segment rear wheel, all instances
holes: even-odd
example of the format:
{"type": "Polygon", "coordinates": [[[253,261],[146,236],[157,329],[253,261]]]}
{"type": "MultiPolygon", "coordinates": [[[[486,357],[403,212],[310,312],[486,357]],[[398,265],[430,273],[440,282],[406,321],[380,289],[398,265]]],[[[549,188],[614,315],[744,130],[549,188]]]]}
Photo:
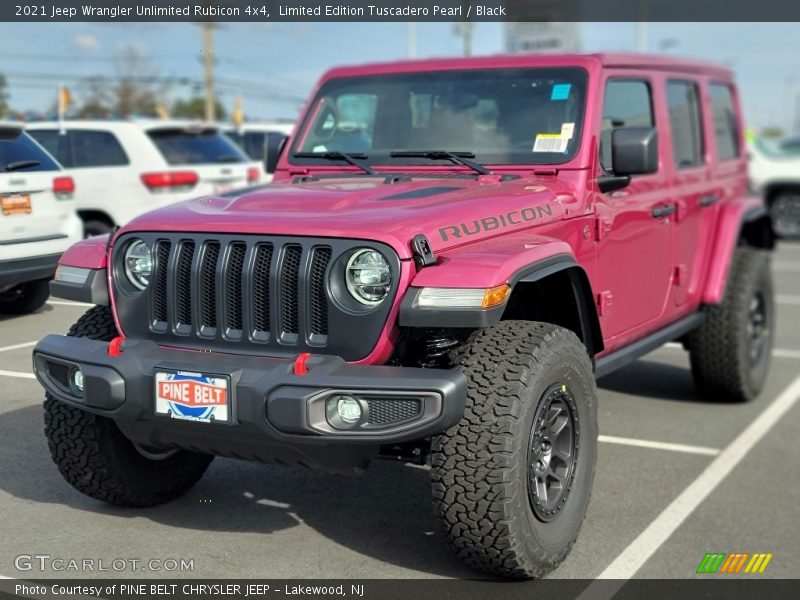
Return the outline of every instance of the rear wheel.
{"type": "Polygon", "coordinates": [[[50,294],[49,285],[49,279],[44,279],[20,284],[4,292],[0,293],[0,314],[25,314],[34,312],[43,306],[50,294]]]}
{"type": "Polygon", "coordinates": [[[474,333],[464,346],[453,352],[453,362],[469,379],[466,411],[462,421],[432,441],[432,480],[435,509],[456,555],[469,566],[496,576],[520,578],[540,577],[558,566],[569,553],[584,519],[593,480],[597,439],[597,409],[594,373],[584,345],[571,331],[549,324],[509,320],[474,333]]]}
{"type": "MultiPolygon", "coordinates": [[[[45,419],[45,431],[51,455],[65,480],[79,491],[93,498],[116,505],[144,507],[158,505],[182,495],[200,479],[212,460],[213,456],[183,451],[146,448],[135,444],[123,435],[113,420],[86,412],[61,402],[48,395],[44,403],[45,419]]],[[[109,341],[117,335],[112,313],[108,307],[96,306],[83,315],[67,335],[109,341]]]]}
{"type": "Polygon", "coordinates": [[[735,251],[723,300],[719,305],[707,306],[705,323],[689,335],[688,341],[693,379],[697,390],[708,400],[744,402],[753,399],[763,388],[770,366],[774,331],[774,299],[768,251],[740,245],[735,251]]]}

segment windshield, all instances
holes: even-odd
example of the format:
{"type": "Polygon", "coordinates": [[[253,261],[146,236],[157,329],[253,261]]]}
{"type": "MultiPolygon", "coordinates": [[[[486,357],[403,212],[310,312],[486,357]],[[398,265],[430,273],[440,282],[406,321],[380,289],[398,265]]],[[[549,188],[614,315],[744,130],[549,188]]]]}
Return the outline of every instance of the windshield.
{"type": "MultiPolygon", "coordinates": [[[[587,74],[582,68],[528,68],[430,72],[332,79],[321,86],[292,152],[334,152],[367,154],[370,164],[431,164],[431,157],[392,157],[389,153],[431,150],[473,153],[477,162],[485,164],[556,164],[568,161],[578,150],[585,99],[587,74]]],[[[315,164],[315,158],[292,158],[292,163],[315,164]]]]}
{"type": "Polygon", "coordinates": [[[4,130],[0,135],[0,173],[10,171],[28,172],[35,171],[49,171],[60,170],[60,167],[50,155],[44,150],[30,137],[20,130],[4,130]]]}
{"type": "Polygon", "coordinates": [[[147,133],[169,165],[215,164],[220,163],[241,163],[247,160],[241,150],[231,141],[215,129],[207,129],[198,131],[181,129],[153,129],[147,133]]]}

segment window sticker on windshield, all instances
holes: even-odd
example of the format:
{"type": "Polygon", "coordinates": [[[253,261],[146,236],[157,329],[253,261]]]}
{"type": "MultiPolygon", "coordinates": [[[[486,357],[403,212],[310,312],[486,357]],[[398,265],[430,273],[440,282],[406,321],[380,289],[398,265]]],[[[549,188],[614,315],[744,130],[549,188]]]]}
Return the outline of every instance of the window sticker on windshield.
{"type": "Polygon", "coordinates": [[[541,133],[536,136],[534,145],[532,151],[537,152],[565,153],[568,145],[569,139],[565,137],[560,133],[555,134],[549,133],[541,133]]]}
{"type": "Polygon", "coordinates": [[[326,152],[327,150],[326,146],[324,145],[317,145],[312,148],[313,153],[314,152],[318,152],[316,153],[322,152],[326,152]]]}
{"type": "Polygon", "coordinates": [[[551,91],[551,100],[556,101],[563,101],[568,99],[571,88],[571,84],[567,83],[562,83],[558,84],[554,84],[551,91]]]}
{"type": "Polygon", "coordinates": [[[575,123],[562,123],[561,136],[569,140],[573,138],[575,123]]]}

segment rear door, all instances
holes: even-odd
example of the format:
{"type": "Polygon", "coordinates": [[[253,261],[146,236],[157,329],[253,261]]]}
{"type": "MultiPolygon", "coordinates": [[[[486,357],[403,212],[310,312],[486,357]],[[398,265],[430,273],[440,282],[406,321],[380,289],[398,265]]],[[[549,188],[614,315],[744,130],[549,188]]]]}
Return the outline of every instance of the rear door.
{"type": "Polygon", "coordinates": [[[670,184],[677,208],[674,219],[674,256],[672,296],[677,313],[684,312],[683,306],[690,307],[697,298],[707,262],[707,255],[714,232],[715,217],[722,192],[720,185],[712,175],[712,156],[709,143],[713,130],[710,120],[710,106],[704,79],[697,77],[690,77],[683,75],[672,75],[667,78],[664,89],[669,116],[670,146],[671,157],[667,164],[670,174],[670,184]]]}
{"type": "Polygon", "coordinates": [[[74,202],[57,199],[53,191],[54,179],[60,175],[60,165],[31,138],[19,129],[0,128],[0,247],[26,242],[42,241],[66,236],[61,233],[65,221],[74,209],[74,202]]]}
{"type": "Polygon", "coordinates": [[[147,131],[148,136],[166,162],[173,170],[193,172],[198,176],[198,182],[193,191],[198,195],[223,193],[238,188],[246,187],[255,175],[260,175],[260,171],[248,172],[255,168],[260,169],[260,165],[249,160],[242,150],[216,128],[204,127],[191,127],[183,128],[171,126],[152,128],[147,131]]]}
{"type": "MultiPolygon", "coordinates": [[[[652,323],[662,318],[669,293],[671,270],[671,236],[672,218],[667,185],[667,174],[661,164],[657,173],[636,176],[623,188],[600,195],[595,205],[597,213],[597,257],[598,303],[604,335],[609,338],[609,348],[639,336],[640,332],[652,329],[652,323]]],[[[658,82],[649,74],[626,70],[618,72],[610,71],[605,86],[605,97],[600,136],[599,172],[614,175],[611,147],[612,132],[618,128],[656,126],[661,132],[663,115],[658,109],[656,90],[658,82]]],[[[665,140],[659,135],[659,154],[663,155],[665,140]]]]}

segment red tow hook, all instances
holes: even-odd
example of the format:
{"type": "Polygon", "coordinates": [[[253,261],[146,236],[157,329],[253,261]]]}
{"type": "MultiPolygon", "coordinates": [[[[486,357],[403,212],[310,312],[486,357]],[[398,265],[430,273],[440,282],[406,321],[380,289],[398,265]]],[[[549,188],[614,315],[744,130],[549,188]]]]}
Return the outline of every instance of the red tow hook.
{"type": "Polygon", "coordinates": [[[296,358],[294,362],[293,369],[293,374],[300,376],[304,376],[308,374],[308,368],[307,363],[310,357],[312,356],[311,353],[300,353],[296,358]]]}
{"type": "Polygon", "coordinates": [[[122,336],[119,336],[112,339],[108,347],[108,355],[112,357],[117,357],[121,355],[123,351],[121,347],[126,338],[122,336]]]}

